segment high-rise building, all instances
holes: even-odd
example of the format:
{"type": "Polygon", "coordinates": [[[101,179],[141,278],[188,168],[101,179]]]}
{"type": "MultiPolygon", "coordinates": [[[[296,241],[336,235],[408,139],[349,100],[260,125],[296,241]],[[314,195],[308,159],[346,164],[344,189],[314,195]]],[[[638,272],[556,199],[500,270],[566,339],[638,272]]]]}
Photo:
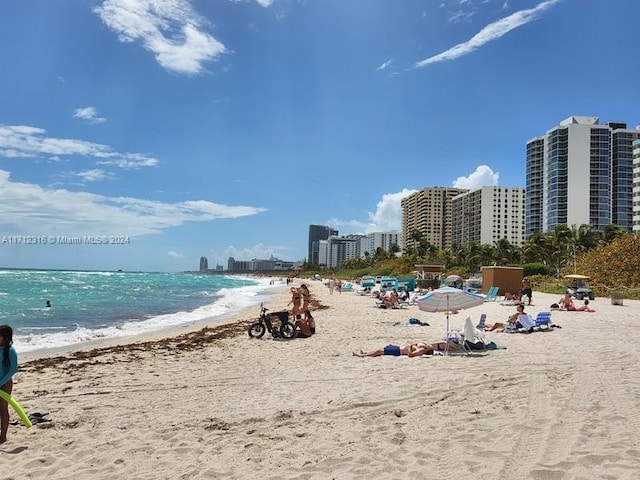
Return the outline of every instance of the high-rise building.
{"type": "Polygon", "coordinates": [[[452,245],[458,245],[467,246],[474,242],[492,245],[499,240],[505,238],[513,245],[521,246],[524,242],[525,218],[524,214],[525,200],[525,189],[520,187],[487,186],[463,193],[452,199],[452,245]]]}
{"type": "Polygon", "coordinates": [[[361,257],[365,257],[367,253],[371,256],[373,256],[379,248],[386,252],[390,252],[395,245],[401,249],[402,245],[402,237],[400,234],[393,232],[385,233],[387,232],[374,232],[365,235],[360,239],[359,256],[361,257]]]}
{"type": "Polygon", "coordinates": [[[558,224],[576,225],[586,224],[602,231],[608,224],[614,223],[626,230],[631,230],[633,213],[632,196],[632,142],[640,137],[640,129],[630,131],[624,123],[614,123],[600,124],[598,117],[571,116],[542,136],[531,139],[527,144],[525,236],[529,236],[536,231],[553,231],[558,224]]]}
{"type": "Polygon", "coordinates": [[[314,265],[318,265],[321,263],[319,257],[319,241],[324,240],[328,240],[330,236],[338,236],[338,231],[327,226],[315,225],[309,225],[308,254],[307,263],[314,265]]]}
{"type": "Polygon", "coordinates": [[[633,231],[640,231],[640,139],[633,141],[633,184],[632,188],[633,196],[633,231]]]}
{"type": "Polygon", "coordinates": [[[200,264],[199,271],[202,273],[206,273],[208,270],[208,261],[207,257],[203,256],[200,259],[200,264]]]}
{"type": "Polygon", "coordinates": [[[403,213],[403,240],[404,248],[410,247],[417,248],[418,243],[415,239],[414,232],[420,232],[421,238],[426,240],[432,245],[438,248],[450,248],[452,244],[452,227],[451,204],[452,198],[469,190],[465,189],[440,187],[428,187],[403,198],[401,202],[403,213]]]}

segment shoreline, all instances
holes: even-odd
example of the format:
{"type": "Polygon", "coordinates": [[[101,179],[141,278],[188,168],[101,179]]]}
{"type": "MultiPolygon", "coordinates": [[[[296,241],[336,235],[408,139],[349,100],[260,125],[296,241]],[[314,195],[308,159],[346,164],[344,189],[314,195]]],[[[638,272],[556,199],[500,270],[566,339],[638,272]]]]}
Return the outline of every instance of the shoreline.
{"type": "MultiPolygon", "coordinates": [[[[227,312],[219,316],[204,318],[180,325],[170,326],[154,331],[150,331],[123,337],[99,339],[95,339],[64,346],[40,349],[19,353],[22,362],[28,362],[48,357],[62,357],[87,350],[101,350],[121,347],[125,345],[152,342],[161,342],[173,337],[183,336],[191,334],[205,328],[213,328],[239,322],[255,309],[254,320],[259,316],[259,304],[247,306],[235,312],[227,312]]],[[[286,284],[265,289],[269,297],[264,305],[281,304],[283,299],[288,298],[286,292],[283,297],[282,291],[287,289],[286,284]]]]}

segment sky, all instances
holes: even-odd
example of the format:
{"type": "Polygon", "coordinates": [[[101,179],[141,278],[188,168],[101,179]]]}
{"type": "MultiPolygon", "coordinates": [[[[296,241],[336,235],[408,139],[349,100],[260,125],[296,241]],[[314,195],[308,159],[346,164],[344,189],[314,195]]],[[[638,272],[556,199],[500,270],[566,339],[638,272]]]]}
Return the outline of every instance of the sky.
{"type": "Polygon", "coordinates": [[[341,234],[402,231],[401,198],[424,187],[525,186],[526,142],[573,115],[598,116],[601,122],[624,121],[633,129],[640,123],[640,68],[635,49],[639,39],[640,1],[631,0],[292,0],[23,0],[0,5],[0,267],[152,271],[198,270],[200,256],[226,268],[228,258],[304,261],[308,248],[308,228],[310,224],[330,225],[341,234]]]}

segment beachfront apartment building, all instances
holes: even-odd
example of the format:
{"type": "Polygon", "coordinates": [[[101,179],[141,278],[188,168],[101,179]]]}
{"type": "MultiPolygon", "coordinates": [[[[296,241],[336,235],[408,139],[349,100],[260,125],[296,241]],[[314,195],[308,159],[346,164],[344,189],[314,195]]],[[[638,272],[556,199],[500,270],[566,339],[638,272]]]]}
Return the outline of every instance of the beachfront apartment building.
{"type": "Polygon", "coordinates": [[[326,252],[323,257],[320,254],[320,241],[326,241],[332,236],[338,236],[338,231],[328,226],[318,225],[309,225],[308,246],[308,252],[307,263],[314,265],[322,265],[320,258],[326,259],[326,252]]]}
{"type": "Polygon", "coordinates": [[[335,235],[326,240],[319,240],[319,251],[322,255],[320,256],[318,265],[333,268],[339,267],[345,260],[354,259],[360,257],[360,241],[363,235],[354,235],[340,236],[335,235]]]}
{"type": "Polygon", "coordinates": [[[362,236],[360,240],[359,253],[359,257],[373,256],[379,249],[386,252],[391,252],[394,246],[395,245],[402,249],[402,235],[394,232],[374,232],[362,236]]]}
{"type": "Polygon", "coordinates": [[[628,231],[633,229],[633,142],[640,137],[640,129],[628,129],[626,123],[614,122],[600,124],[598,117],[573,116],[564,120],[541,136],[533,138],[527,142],[526,159],[525,234],[526,238],[536,231],[552,232],[559,223],[575,226],[586,224],[600,230],[613,223],[628,231]]]}
{"type": "Polygon", "coordinates": [[[419,244],[413,232],[419,232],[422,239],[426,240],[432,245],[438,248],[450,248],[452,244],[452,199],[457,196],[468,191],[464,189],[445,187],[427,187],[406,197],[402,198],[401,202],[403,219],[402,220],[402,240],[404,248],[417,248],[419,244]]]}
{"type": "Polygon", "coordinates": [[[253,259],[249,261],[245,261],[237,260],[233,257],[229,257],[227,264],[227,271],[236,273],[245,272],[276,271],[283,271],[290,270],[296,266],[295,262],[281,260],[272,256],[268,259],[253,259]]]}
{"type": "Polygon", "coordinates": [[[468,246],[473,243],[494,245],[498,240],[507,239],[511,244],[520,246],[524,245],[525,213],[525,189],[521,187],[486,186],[462,193],[452,198],[451,203],[452,233],[452,245],[468,246]]]}
{"type": "Polygon", "coordinates": [[[636,232],[640,230],[640,139],[634,141],[632,145],[633,165],[633,183],[632,187],[633,203],[633,223],[632,230],[636,232]]]}

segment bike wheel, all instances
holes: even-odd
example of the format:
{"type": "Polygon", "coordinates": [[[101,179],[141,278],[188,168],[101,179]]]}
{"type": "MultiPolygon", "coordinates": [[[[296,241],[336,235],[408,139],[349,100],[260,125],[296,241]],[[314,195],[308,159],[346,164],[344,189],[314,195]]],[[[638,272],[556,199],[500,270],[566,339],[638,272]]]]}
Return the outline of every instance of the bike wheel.
{"type": "Polygon", "coordinates": [[[253,323],[248,329],[248,334],[250,338],[261,338],[265,333],[266,332],[266,328],[264,324],[260,323],[253,323]]]}
{"type": "Polygon", "coordinates": [[[280,329],[280,333],[282,338],[291,339],[295,337],[296,335],[296,329],[295,325],[290,322],[286,322],[284,323],[283,323],[280,329]]]}

